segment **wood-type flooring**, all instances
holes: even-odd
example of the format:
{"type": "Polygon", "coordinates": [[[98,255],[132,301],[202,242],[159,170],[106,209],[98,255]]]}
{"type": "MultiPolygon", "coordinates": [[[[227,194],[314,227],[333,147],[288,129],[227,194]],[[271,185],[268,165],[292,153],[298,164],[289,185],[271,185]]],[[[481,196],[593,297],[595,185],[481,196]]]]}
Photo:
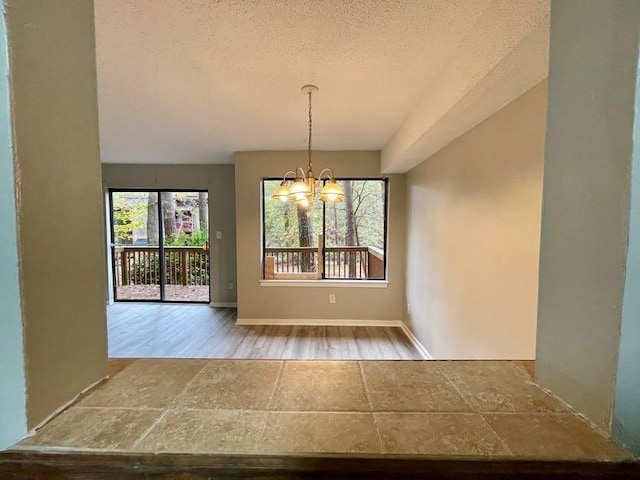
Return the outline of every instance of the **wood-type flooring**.
{"type": "Polygon", "coordinates": [[[262,359],[337,360],[422,360],[421,355],[399,327],[314,326],[236,326],[236,308],[212,308],[206,305],[167,304],[118,302],[108,307],[109,358],[217,358],[262,359]]]}

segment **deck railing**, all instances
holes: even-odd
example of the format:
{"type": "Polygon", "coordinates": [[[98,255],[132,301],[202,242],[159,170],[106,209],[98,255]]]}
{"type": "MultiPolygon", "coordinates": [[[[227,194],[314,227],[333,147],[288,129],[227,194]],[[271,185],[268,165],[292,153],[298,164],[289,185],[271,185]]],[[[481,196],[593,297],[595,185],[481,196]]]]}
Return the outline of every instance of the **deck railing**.
{"type": "MultiPolygon", "coordinates": [[[[132,285],[160,285],[160,263],[159,246],[116,246],[114,259],[117,286],[132,285]]],[[[167,285],[209,285],[209,252],[201,247],[164,247],[165,265],[165,276],[167,285]]]]}
{"type": "MultiPolygon", "coordinates": [[[[384,279],[384,254],[381,250],[374,247],[360,246],[344,246],[340,247],[324,247],[324,278],[343,279],[353,278],[360,279],[384,279]]],[[[264,262],[270,266],[273,262],[273,274],[283,276],[301,274],[318,272],[318,260],[321,250],[316,247],[289,247],[287,248],[265,248],[265,258],[273,257],[272,261],[264,262]]]]}

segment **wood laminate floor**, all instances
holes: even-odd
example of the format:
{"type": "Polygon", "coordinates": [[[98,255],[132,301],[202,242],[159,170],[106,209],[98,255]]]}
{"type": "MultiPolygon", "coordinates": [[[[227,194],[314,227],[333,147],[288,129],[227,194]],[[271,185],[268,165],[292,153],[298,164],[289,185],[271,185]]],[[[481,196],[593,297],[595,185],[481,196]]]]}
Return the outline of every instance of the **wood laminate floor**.
{"type": "Polygon", "coordinates": [[[108,322],[109,358],[229,358],[254,359],[346,360],[421,360],[421,356],[399,327],[303,326],[236,326],[236,308],[213,308],[203,305],[130,303],[119,302],[109,306],[107,310],[108,322]]]}

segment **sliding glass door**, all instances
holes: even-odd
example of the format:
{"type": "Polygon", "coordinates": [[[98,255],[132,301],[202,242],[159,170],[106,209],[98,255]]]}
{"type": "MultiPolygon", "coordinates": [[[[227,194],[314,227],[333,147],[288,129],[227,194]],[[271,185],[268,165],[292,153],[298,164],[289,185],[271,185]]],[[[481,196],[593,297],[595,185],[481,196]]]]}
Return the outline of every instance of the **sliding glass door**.
{"type": "Polygon", "coordinates": [[[122,301],[209,302],[210,280],[210,265],[208,235],[208,196],[206,191],[124,190],[110,190],[112,263],[114,300],[122,301]]]}

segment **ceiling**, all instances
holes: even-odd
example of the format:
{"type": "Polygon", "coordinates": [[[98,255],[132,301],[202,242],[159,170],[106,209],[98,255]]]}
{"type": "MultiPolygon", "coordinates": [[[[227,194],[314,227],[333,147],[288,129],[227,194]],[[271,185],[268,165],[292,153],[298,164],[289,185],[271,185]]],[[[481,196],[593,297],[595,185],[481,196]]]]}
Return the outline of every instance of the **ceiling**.
{"type": "Polygon", "coordinates": [[[406,171],[547,76],[549,0],[219,0],[95,0],[97,66],[102,158],[105,163],[232,163],[234,151],[306,149],[307,101],[299,87],[312,82],[321,89],[314,97],[314,148],[325,150],[382,150],[383,171],[406,171]]]}

